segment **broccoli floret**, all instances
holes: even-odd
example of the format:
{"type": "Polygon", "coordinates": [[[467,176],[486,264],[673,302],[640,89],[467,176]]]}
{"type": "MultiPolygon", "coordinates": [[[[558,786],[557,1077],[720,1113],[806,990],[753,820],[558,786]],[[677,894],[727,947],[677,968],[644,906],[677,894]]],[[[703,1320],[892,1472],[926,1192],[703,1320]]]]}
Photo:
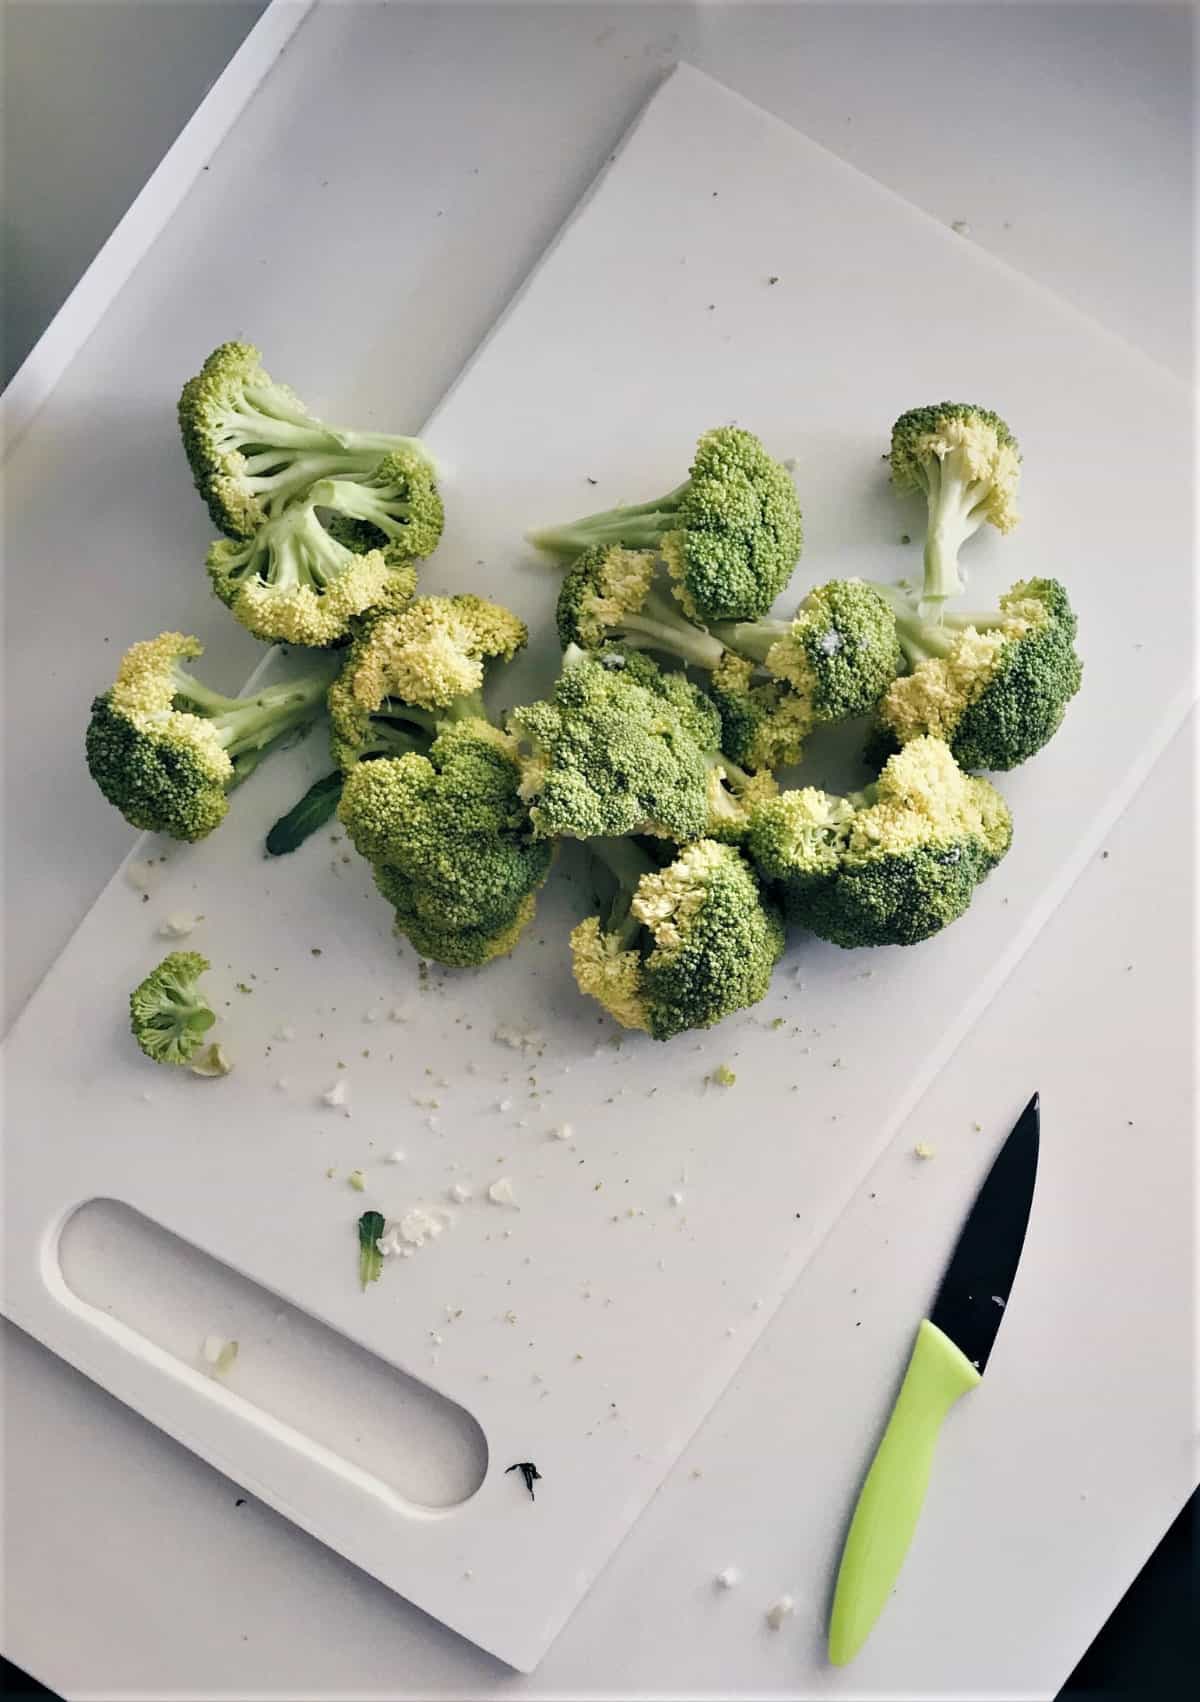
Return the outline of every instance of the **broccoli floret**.
{"type": "Polygon", "coordinates": [[[172,631],[132,646],[122,660],[113,687],[94,700],[85,742],[88,770],[105,796],[133,826],[190,842],[203,838],[219,824],[228,810],[228,793],[250,773],[267,749],[319,715],[332,677],[332,665],[323,664],[301,679],[270,686],[246,698],[229,698],[207,688],[181,665],[202,654],[203,647],[195,638],[172,631]]]}
{"type": "Polygon", "coordinates": [[[1057,730],[1081,682],[1082,665],[1074,647],[1077,624],[1065,587],[1050,578],[1017,582],[1000,598],[998,608],[984,613],[942,613],[940,620],[923,620],[910,600],[898,591],[891,591],[902,648],[913,672],[894,680],[878,706],[875,748],[901,745],[926,734],[945,740],[960,766],[967,770],[1009,770],[1039,751],[1057,730]]]}
{"type": "Polygon", "coordinates": [[[389,434],[352,432],[329,426],[312,415],[291,389],[272,380],[261,366],[259,350],[247,344],[228,341],[210,354],[200,372],[184,385],[178,408],[182,437],[195,482],[217,527],[230,537],[248,537],[319,480],[346,474],[366,473],[391,453],[432,463],[419,440],[389,434]]]}
{"type": "Polygon", "coordinates": [[[196,952],[180,951],[169,954],[130,994],[131,1030],[140,1049],[156,1063],[185,1066],[202,1045],[204,1037],[217,1019],[198,985],[199,976],[211,967],[209,961],[196,952]]]}
{"type": "Polygon", "coordinates": [[[558,598],[557,623],[561,642],[593,650],[614,644],[664,654],[710,673],[713,695],[722,716],[724,750],[738,762],[757,770],[797,762],[813,726],[862,714],[872,708],[900,669],[901,657],[891,607],[879,590],[859,580],[832,581],[807,594],[793,619],[719,623],[710,632],[690,622],[656,586],[653,552],[603,544],[585,552],[567,572],[558,598]]]}
{"type": "Polygon", "coordinates": [[[425,755],[411,754],[356,764],[347,775],[338,814],[357,850],[373,864],[378,885],[397,911],[396,924],[422,955],[453,963],[479,963],[510,949],[533,912],[533,895],[547,876],[555,847],[534,837],[528,813],[519,796],[520,768],[514,741],[489,723],[471,718],[443,727],[425,755]]]}
{"type": "Polygon", "coordinates": [[[330,531],[360,552],[387,547],[405,559],[423,559],[432,554],[441,538],[444,522],[444,509],[432,465],[425,455],[406,449],[388,454],[369,471],[322,479],[312,486],[306,498],[320,510],[330,531]]]}
{"type": "Polygon", "coordinates": [[[770,677],[786,684],[808,705],[813,725],[836,722],[866,713],[876,704],[900,670],[902,660],[895,617],[887,599],[874,586],[857,579],[831,580],[807,594],[791,621],[772,620],[716,626],[713,634],[737,653],[762,665],[770,677]]]}
{"type": "Polygon", "coordinates": [[[248,630],[262,640],[318,648],[343,644],[350,635],[352,621],[370,610],[402,608],[412,597],[416,584],[416,569],[390,545],[358,553],[334,536],[321,521],[311,496],[288,507],[262,525],[249,540],[220,539],[210,547],[206,562],[214,591],[248,630]]]}
{"type": "Polygon", "coordinates": [[[754,871],[734,847],[705,839],[686,847],[662,869],[632,841],[601,839],[592,848],[619,884],[607,923],[593,915],[576,927],[570,938],[574,976],[581,991],[598,1001],[623,1027],[641,1029],[660,1041],[687,1030],[709,1027],[764,997],[784,944],[783,926],[774,905],[764,898],[754,871]]]}
{"type": "Polygon", "coordinates": [[[333,756],[346,771],[365,758],[425,751],[441,722],[467,718],[486,719],[481,690],[488,660],[511,659],[527,640],[527,628],[506,608],[471,595],[421,597],[400,613],[379,615],[366,622],[351,646],[340,673],[329,694],[333,756]]]}
{"type": "Polygon", "coordinates": [[[713,704],[680,673],[662,673],[646,654],[614,650],[598,658],[571,646],[550,699],[513,710],[509,724],[527,748],[521,790],[538,834],[585,839],[643,833],[685,842],[709,831],[716,815],[724,815],[726,803],[715,791],[724,773],[736,788],[749,779],[719,752],[720,719],[713,704]]]}
{"type": "Polygon", "coordinates": [[[788,582],[802,548],[802,518],[790,471],[770,457],[756,436],[735,427],[720,427],[705,434],[698,443],[688,480],[664,496],[645,504],[618,508],[530,535],[536,547],[570,558],[596,545],[611,544],[662,552],[673,580],[675,594],[688,616],[699,621],[750,620],[764,614],[788,582]]]}
{"type": "Polygon", "coordinates": [[[1021,459],[1018,443],[1004,421],[991,411],[968,404],[946,402],[908,410],[893,425],[890,456],[892,483],[898,491],[925,493],[928,511],[923,602],[930,607],[962,592],[963,584],[958,557],[962,546],[986,521],[1005,534],[1020,520],[1017,501],[1021,459]]]}
{"type": "Polygon", "coordinates": [[[842,947],[914,944],[931,936],[966,912],[977,885],[1004,855],[1011,840],[1011,818],[1003,799],[987,781],[963,775],[943,741],[923,736],[888,761],[877,783],[858,796],[841,798],[810,788],[783,793],[754,810],[747,840],[748,851],[765,882],[781,895],[789,920],[842,947]]]}

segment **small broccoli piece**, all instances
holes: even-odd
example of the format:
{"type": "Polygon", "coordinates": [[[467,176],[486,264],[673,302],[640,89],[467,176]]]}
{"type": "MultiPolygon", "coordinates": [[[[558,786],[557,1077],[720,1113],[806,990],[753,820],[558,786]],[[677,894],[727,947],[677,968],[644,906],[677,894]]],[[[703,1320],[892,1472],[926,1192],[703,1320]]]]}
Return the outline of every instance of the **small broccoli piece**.
{"type": "Polygon", "coordinates": [[[288,507],[260,527],[248,540],[221,539],[210,547],[206,562],[214,591],[248,630],[264,641],[322,648],[343,644],[350,635],[352,620],[374,609],[397,609],[408,603],[416,587],[416,569],[391,546],[360,553],[338,540],[320,520],[316,503],[309,497],[288,507]]]}
{"type": "Polygon", "coordinates": [[[923,736],[888,761],[877,783],[858,796],[841,798],[810,788],[783,793],[754,810],[747,841],[750,855],[767,886],[781,895],[789,920],[842,947],[914,944],[931,936],[966,912],[977,885],[1005,854],[1011,841],[1011,818],[1003,799],[988,782],[962,774],[944,742],[923,736]]]}
{"type": "Polygon", "coordinates": [[[1018,442],[998,414],[968,404],[945,402],[908,410],[893,425],[890,455],[892,483],[899,492],[923,492],[928,506],[923,603],[930,608],[962,592],[963,584],[958,558],[962,546],[986,521],[1005,534],[1020,520],[1017,501],[1021,459],[1018,442]]]}
{"type": "Polygon", "coordinates": [[[364,1293],[370,1283],[379,1281],[382,1272],[384,1259],[378,1244],[385,1230],[385,1218],[377,1211],[372,1210],[363,1213],[357,1221],[357,1234],[359,1249],[359,1264],[358,1268],[360,1285],[364,1293]]]}
{"type": "Polygon", "coordinates": [[[141,1050],[156,1063],[185,1066],[202,1045],[204,1037],[217,1018],[198,986],[199,977],[212,966],[204,957],[195,952],[180,951],[168,954],[130,995],[131,1031],[141,1050]]]}
{"type": "Polygon", "coordinates": [[[229,341],[212,352],[197,375],[185,383],[177,409],[182,437],[195,482],[217,527],[229,537],[249,538],[266,520],[274,518],[319,480],[350,474],[366,474],[388,454],[433,464],[418,439],[379,433],[358,433],[335,428],[314,417],[289,388],[272,380],[262,367],[258,350],[247,344],[229,341]]]}
{"type": "Polygon", "coordinates": [[[599,1002],[622,1027],[641,1029],[662,1041],[690,1029],[710,1027],[732,1013],[760,1001],[785,944],[782,923],[772,903],[764,898],[754,871],[734,847],[705,839],[688,846],[662,869],[632,841],[600,839],[591,846],[618,884],[607,923],[593,915],[575,928],[570,938],[574,976],[581,991],[599,1002]]]}
{"type": "Polygon", "coordinates": [[[655,587],[656,563],[654,552],[601,544],[582,553],[564,576],[557,603],[556,618],[559,637],[564,649],[572,645],[589,651],[617,645],[664,654],[709,671],[720,665],[726,646],[684,617],[676,603],[655,587]]]}
{"type": "Polygon", "coordinates": [[[808,707],[813,724],[833,723],[866,713],[876,704],[900,670],[902,659],[892,607],[876,587],[857,579],[831,580],[807,594],[791,621],[765,619],[757,622],[716,626],[713,633],[733,651],[762,665],[769,676],[788,685],[808,707]]]}
{"type": "Polygon", "coordinates": [[[203,838],[219,824],[228,810],[228,793],[250,773],[267,749],[319,715],[333,671],[324,664],[301,679],[264,688],[249,698],[229,698],[210,690],[180,665],[202,654],[203,647],[195,638],[171,631],[132,646],[122,660],[113,687],[94,700],[85,742],[89,771],[106,798],[135,826],[189,842],[203,838]]]}
{"type": "Polygon", "coordinates": [[[333,756],[346,771],[365,758],[424,752],[442,722],[470,718],[487,720],[481,691],[487,662],[497,658],[508,660],[527,642],[527,628],[506,608],[471,595],[421,597],[400,613],[378,615],[364,623],[329,694],[333,756]]]}
{"type": "Polygon", "coordinates": [[[799,762],[814,722],[811,701],[780,681],[760,679],[751,660],[727,650],[721,664],[712,674],[710,689],[721,718],[723,751],[751,770],[770,771],[799,762]]]}
{"type": "Polygon", "coordinates": [[[735,427],[720,427],[700,438],[688,480],[666,495],[643,505],[621,507],[531,534],[531,542],[550,553],[571,558],[597,545],[618,544],[631,551],[650,550],[661,552],[674,582],[674,592],[685,612],[695,621],[752,620],[764,614],[788,582],[802,548],[802,518],[790,471],[770,457],[756,436],[735,427]]]}
{"type": "Polygon", "coordinates": [[[945,740],[959,765],[966,770],[1009,770],[1038,752],[1058,730],[1069,702],[1081,685],[1082,665],[1074,647],[1077,624],[1065,587],[1050,578],[1017,582],[999,600],[999,607],[985,613],[942,613],[940,620],[923,620],[910,600],[898,591],[888,589],[896,612],[901,645],[913,672],[896,679],[878,704],[875,748],[898,747],[925,734],[945,740]]]}
{"type": "Polygon", "coordinates": [[[685,841],[704,834],[710,818],[712,771],[719,762],[719,718],[713,705],[680,674],[663,674],[644,653],[614,651],[598,658],[571,646],[550,699],[513,710],[509,726],[528,748],[521,789],[538,834],[586,839],[644,833],[685,841]]]}
{"type": "Polygon", "coordinates": [[[432,554],[441,538],[445,514],[431,463],[424,454],[407,449],[388,454],[367,472],[348,473],[319,481],[310,488],[307,500],[316,506],[335,537],[339,535],[335,521],[343,524],[342,540],[361,552],[385,547],[407,560],[423,559],[432,554]]]}
{"type": "Polygon", "coordinates": [[[417,754],[358,763],[348,773],[338,814],[356,848],[374,867],[377,885],[397,910],[396,924],[422,955],[455,964],[480,963],[511,949],[533,912],[533,895],[547,877],[554,847],[534,837],[528,813],[519,796],[520,768],[514,741],[489,723],[472,719],[444,725],[425,756],[417,754]]]}

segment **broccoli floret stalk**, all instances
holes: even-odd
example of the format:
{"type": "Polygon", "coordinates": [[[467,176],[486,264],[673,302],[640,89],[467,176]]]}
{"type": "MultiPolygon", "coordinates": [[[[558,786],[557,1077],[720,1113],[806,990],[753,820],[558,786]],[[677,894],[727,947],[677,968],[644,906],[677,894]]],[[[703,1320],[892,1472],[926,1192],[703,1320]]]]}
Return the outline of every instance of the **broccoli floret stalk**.
{"type": "Polygon", "coordinates": [[[688,480],[650,503],[610,510],[567,525],[531,533],[531,542],[549,552],[569,559],[598,544],[659,551],[668,565],[675,595],[690,618],[701,621],[753,619],[765,613],[788,582],[800,554],[803,522],[789,469],[772,459],[755,436],[739,428],[721,427],[700,438],[688,480]]]}
{"type": "Polygon", "coordinates": [[[170,1065],[186,1065],[203,1045],[205,1036],[217,1018],[198,986],[199,977],[212,966],[196,952],[178,951],[168,955],[130,994],[131,1030],[141,1050],[155,1062],[170,1065]]]}
{"type": "Polygon", "coordinates": [[[367,622],[349,649],[341,671],[329,694],[333,756],[346,771],[364,759],[426,751],[442,723],[470,719],[487,720],[482,691],[487,665],[495,659],[510,660],[527,642],[527,627],[506,608],[471,595],[419,597],[400,613],[378,615],[367,622]]]}
{"type": "Polygon", "coordinates": [[[1000,599],[997,609],[979,613],[944,612],[940,618],[923,619],[901,590],[882,588],[895,610],[901,646],[912,671],[895,680],[879,702],[874,747],[882,752],[927,734],[945,740],[960,766],[967,770],[1009,770],[1033,755],[1052,738],[1081,682],[1082,665],[1075,649],[1077,622],[1064,586],[1050,578],[1017,582],[1000,599]]]}
{"type": "Polygon", "coordinates": [[[563,668],[550,699],[513,710],[508,725],[521,743],[523,760],[522,797],[528,802],[535,830],[544,837],[592,838],[644,834],[682,841],[700,837],[725,820],[732,798],[721,791],[722,777],[728,777],[735,792],[751,779],[720,753],[720,720],[714,705],[680,673],[662,673],[647,654],[614,650],[597,657],[572,646],[565,652],[563,668]]]}
{"type": "Polygon", "coordinates": [[[352,620],[376,608],[401,608],[414,595],[417,571],[390,546],[360,553],[335,537],[321,521],[311,495],[264,523],[248,541],[221,539],[209,548],[207,566],[214,591],[247,629],[260,639],[321,649],[344,643],[350,634],[352,620]]]}
{"type": "Polygon", "coordinates": [[[599,543],[585,551],[574,561],[563,579],[556,606],[557,630],[564,649],[573,645],[588,651],[616,645],[657,652],[710,672],[722,662],[726,645],[684,616],[676,603],[656,586],[657,566],[655,552],[599,543]]]}
{"type": "Polygon", "coordinates": [[[784,930],[773,904],[765,899],[753,870],[734,847],[704,838],[686,847],[662,868],[631,840],[598,839],[589,846],[616,881],[616,893],[606,922],[594,915],[577,926],[570,937],[573,971],[580,990],[600,1003],[622,1027],[642,1030],[662,1041],[687,1030],[710,1027],[736,1011],[758,1002],[767,992],[772,971],[783,950],[784,930]]]}
{"type": "Polygon", "coordinates": [[[85,742],[88,768],[103,794],[135,827],[187,841],[200,840],[218,826],[228,810],[228,793],[242,781],[269,748],[319,716],[333,675],[333,664],[324,662],[300,679],[267,687],[246,698],[230,698],[208,689],[182,665],[202,654],[203,647],[195,638],[171,631],[132,646],[122,660],[113,687],[94,700],[85,742]]]}
{"type": "Polygon", "coordinates": [[[1017,442],[1005,422],[993,412],[967,404],[945,402],[908,410],[893,425],[890,455],[892,483],[899,492],[920,491],[927,497],[928,523],[924,555],[923,608],[933,610],[964,589],[958,555],[964,543],[986,522],[1006,534],[1020,519],[1017,502],[1021,458],[1017,442]]]}
{"type": "Polygon", "coordinates": [[[444,509],[431,464],[425,456],[406,449],[386,456],[369,471],[322,479],[312,486],[307,499],[323,512],[328,511],[327,522],[335,532],[334,519],[352,523],[343,542],[353,539],[364,548],[387,547],[405,559],[423,559],[432,554],[441,538],[444,522],[444,509]]]}
{"type": "Polygon", "coordinates": [[[422,956],[456,966],[480,965],[510,951],[534,914],[534,896],[549,871],[555,847],[536,838],[519,792],[520,766],[514,741],[485,720],[465,719],[442,726],[427,753],[357,763],[347,775],[338,814],[357,850],[372,864],[377,886],[396,911],[396,926],[422,956]]]}
{"type": "Polygon", "coordinates": [[[746,843],[751,857],[769,889],[781,896],[788,920],[841,947],[909,945],[929,938],[967,911],[977,885],[1005,854],[1011,841],[1012,821],[1003,799],[987,781],[962,774],[944,742],[923,736],[888,761],[875,786],[846,799],[810,787],[782,793],[754,810],[746,843]]]}
{"type": "Polygon", "coordinates": [[[262,367],[258,350],[247,343],[227,342],[212,352],[199,373],[185,384],[177,407],[182,437],[195,482],[218,528],[231,537],[247,537],[323,478],[367,472],[384,456],[394,453],[432,463],[420,440],[383,433],[358,433],[331,426],[313,416],[289,388],[272,380],[262,367]]]}

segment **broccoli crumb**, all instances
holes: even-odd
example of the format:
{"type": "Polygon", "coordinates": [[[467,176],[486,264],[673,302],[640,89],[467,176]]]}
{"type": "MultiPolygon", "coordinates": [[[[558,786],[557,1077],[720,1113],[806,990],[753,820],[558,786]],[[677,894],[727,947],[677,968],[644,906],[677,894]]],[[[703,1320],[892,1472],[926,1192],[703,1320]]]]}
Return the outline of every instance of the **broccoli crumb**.
{"type": "Polygon", "coordinates": [[[936,1150],[934,1146],[925,1142],[918,1142],[913,1149],[914,1154],[918,1159],[925,1160],[932,1159],[935,1155],[936,1150]]]}
{"type": "Polygon", "coordinates": [[[731,1088],[737,1081],[736,1073],[726,1064],[721,1064],[712,1071],[707,1080],[713,1084],[725,1088],[731,1088]]]}
{"type": "Polygon", "coordinates": [[[364,1173],[361,1169],[355,1169],[348,1174],[347,1179],[348,1185],[357,1192],[361,1192],[365,1191],[366,1181],[364,1173]]]}

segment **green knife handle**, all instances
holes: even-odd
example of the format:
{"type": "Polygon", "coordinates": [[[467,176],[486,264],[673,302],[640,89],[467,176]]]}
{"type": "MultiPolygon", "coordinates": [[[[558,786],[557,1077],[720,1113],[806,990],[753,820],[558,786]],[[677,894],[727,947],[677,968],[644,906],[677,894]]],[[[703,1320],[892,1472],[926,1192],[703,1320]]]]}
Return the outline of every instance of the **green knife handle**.
{"type": "Polygon", "coordinates": [[[980,1373],[940,1329],[923,1319],[895,1406],[861,1491],[841,1559],[830,1626],[829,1659],[835,1666],[850,1663],[865,1641],[896,1580],[915,1531],[929,1479],[940,1424],[959,1397],[980,1383],[980,1373]]]}

